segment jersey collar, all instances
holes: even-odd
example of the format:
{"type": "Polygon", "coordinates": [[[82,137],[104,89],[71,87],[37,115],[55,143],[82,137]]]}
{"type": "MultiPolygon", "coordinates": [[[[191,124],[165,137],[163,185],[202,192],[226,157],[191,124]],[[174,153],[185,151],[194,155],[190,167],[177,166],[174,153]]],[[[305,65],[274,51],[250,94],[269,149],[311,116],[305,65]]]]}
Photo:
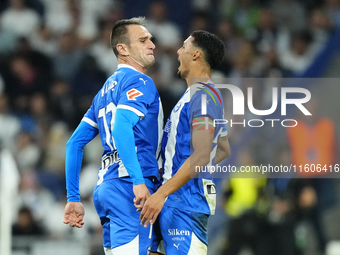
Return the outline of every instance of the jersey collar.
{"type": "Polygon", "coordinates": [[[117,69],[122,68],[129,68],[134,70],[137,71],[135,68],[130,65],[126,64],[118,64],[117,69]]]}

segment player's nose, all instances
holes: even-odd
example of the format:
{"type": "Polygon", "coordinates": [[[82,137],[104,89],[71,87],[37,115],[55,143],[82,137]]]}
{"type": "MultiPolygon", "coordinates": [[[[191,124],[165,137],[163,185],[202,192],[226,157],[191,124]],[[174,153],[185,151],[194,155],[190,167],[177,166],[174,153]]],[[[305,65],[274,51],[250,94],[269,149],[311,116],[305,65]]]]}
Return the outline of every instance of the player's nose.
{"type": "Polygon", "coordinates": [[[150,40],[150,43],[149,48],[153,50],[154,49],[156,48],[155,44],[150,40]]]}

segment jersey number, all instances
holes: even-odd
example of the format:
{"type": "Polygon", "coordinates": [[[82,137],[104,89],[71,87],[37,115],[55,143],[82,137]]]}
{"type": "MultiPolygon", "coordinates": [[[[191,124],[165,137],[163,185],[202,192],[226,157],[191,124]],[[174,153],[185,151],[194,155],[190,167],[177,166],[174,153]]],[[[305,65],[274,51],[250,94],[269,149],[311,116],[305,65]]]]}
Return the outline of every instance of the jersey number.
{"type": "Polygon", "coordinates": [[[114,126],[116,109],[117,109],[113,102],[110,102],[105,108],[101,108],[98,113],[98,118],[103,118],[103,122],[106,136],[106,140],[105,138],[106,144],[110,147],[111,151],[116,150],[116,148],[114,140],[112,136],[112,131],[114,126]],[[107,119],[107,114],[110,113],[111,111],[111,120],[109,125],[108,126],[107,119]],[[112,145],[111,142],[111,138],[112,140],[112,145]]]}
{"type": "MultiPolygon", "coordinates": [[[[112,132],[114,125],[116,109],[116,106],[111,101],[105,108],[101,108],[98,113],[98,119],[103,117],[103,122],[105,133],[105,139],[106,143],[110,148],[113,152],[117,149],[116,148],[113,136],[112,137],[112,132]],[[107,122],[107,114],[111,112],[111,120],[109,124],[109,126],[107,122]],[[111,142],[111,138],[112,140],[112,145],[111,142]]],[[[99,185],[103,182],[104,176],[108,169],[109,164],[108,163],[106,168],[104,163],[103,165],[102,163],[102,169],[99,171],[97,185],[99,185]]]]}

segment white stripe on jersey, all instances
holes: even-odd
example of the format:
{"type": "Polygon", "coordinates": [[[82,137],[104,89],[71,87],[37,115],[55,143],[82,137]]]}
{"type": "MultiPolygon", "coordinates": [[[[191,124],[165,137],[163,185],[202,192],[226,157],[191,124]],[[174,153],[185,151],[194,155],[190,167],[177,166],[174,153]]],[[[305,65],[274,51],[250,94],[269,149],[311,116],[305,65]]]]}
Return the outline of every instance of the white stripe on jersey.
{"type": "Polygon", "coordinates": [[[201,178],[203,179],[201,179],[204,191],[204,194],[208,205],[210,210],[210,214],[213,215],[215,214],[216,204],[216,189],[214,193],[210,192],[210,194],[209,194],[207,186],[209,185],[213,185],[210,188],[214,187],[215,189],[215,185],[212,180],[201,178]]]}
{"type": "Polygon", "coordinates": [[[126,171],[125,165],[124,165],[122,160],[120,160],[119,163],[118,172],[118,176],[121,177],[125,177],[129,176],[127,169],[126,171]]]}
{"type": "Polygon", "coordinates": [[[98,129],[98,127],[97,123],[96,123],[90,119],[86,117],[83,117],[82,120],[83,121],[98,129]]]}
{"type": "Polygon", "coordinates": [[[160,97],[159,99],[159,106],[158,123],[158,145],[156,153],[156,158],[158,159],[159,156],[158,164],[159,168],[163,167],[162,166],[162,161],[160,156],[159,155],[161,150],[161,145],[163,133],[163,125],[164,117],[162,105],[160,97]]]}
{"type": "Polygon", "coordinates": [[[130,242],[115,248],[110,251],[112,251],[111,254],[114,255],[122,255],[120,254],[129,255],[134,255],[139,254],[139,235],[138,235],[130,242]]]}
{"type": "Polygon", "coordinates": [[[173,158],[175,154],[176,139],[177,133],[177,127],[180,120],[180,115],[184,105],[190,101],[190,92],[187,90],[184,95],[179,101],[175,107],[179,104],[181,104],[180,105],[179,109],[175,112],[174,110],[172,111],[170,116],[171,126],[169,133],[169,137],[165,149],[165,159],[163,179],[164,179],[163,184],[172,177],[173,158]]]}
{"type": "Polygon", "coordinates": [[[187,255],[206,255],[207,253],[207,245],[206,245],[201,241],[198,238],[194,232],[192,232],[192,234],[190,246],[189,250],[187,255]]]}
{"type": "Polygon", "coordinates": [[[137,114],[137,116],[142,117],[146,116],[140,111],[135,108],[132,107],[127,105],[119,104],[117,107],[117,109],[124,109],[129,110],[137,114]]]}

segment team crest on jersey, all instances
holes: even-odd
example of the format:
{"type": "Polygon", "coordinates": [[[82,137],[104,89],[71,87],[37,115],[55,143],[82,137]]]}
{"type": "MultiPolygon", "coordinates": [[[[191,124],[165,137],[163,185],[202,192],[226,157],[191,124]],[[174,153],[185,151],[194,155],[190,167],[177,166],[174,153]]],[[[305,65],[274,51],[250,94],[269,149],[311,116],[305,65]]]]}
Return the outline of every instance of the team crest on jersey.
{"type": "Polygon", "coordinates": [[[126,93],[128,100],[136,100],[136,98],[144,94],[136,89],[132,89],[130,90],[126,93]]]}

